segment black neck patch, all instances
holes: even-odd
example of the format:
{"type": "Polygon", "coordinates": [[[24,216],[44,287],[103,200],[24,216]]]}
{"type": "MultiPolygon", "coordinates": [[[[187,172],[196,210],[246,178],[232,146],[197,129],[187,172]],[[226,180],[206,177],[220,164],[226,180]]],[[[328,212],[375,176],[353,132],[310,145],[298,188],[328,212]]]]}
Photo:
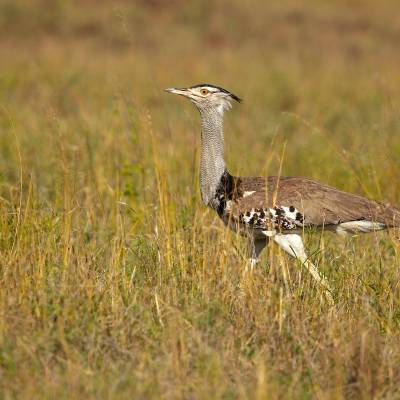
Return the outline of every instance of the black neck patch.
{"type": "Polygon", "coordinates": [[[234,177],[226,170],[225,170],[221,178],[215,194],[216,206],[216,210],[220,218],[224,213],[226,206],[227,201],[233,200],[243,195],[241,187],[241,182],[240,178],[234,177]]]}

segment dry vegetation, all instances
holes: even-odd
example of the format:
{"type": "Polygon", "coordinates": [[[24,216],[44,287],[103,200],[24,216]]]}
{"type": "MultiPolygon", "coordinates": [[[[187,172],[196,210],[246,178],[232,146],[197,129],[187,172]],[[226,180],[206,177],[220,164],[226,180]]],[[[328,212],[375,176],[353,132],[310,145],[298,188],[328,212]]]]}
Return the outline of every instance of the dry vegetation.
{"type": "Polygon", "coordinates": [[[272,2],[162,0],[123,2],[2,0],[0,8],[0,398],[95,399],[99,398],[240,399],[391,399],[400,398],[400,257],[398,243],[387,234],[344,239],[314,234],[306,238],[312,257],[334,286],[336,305],[331,309],[320,298],[317,289],[305,271],[272,248],[265,252],[260,267],[251,275],[244,274],[244,241],[224,229],[214,214],[200,204],[198,184],[199,119],[191,105],[162,92],[164,87],[210,82],[227,87],[246,100],[226,116],[227,161],[232,172],[244,174],[277,173],[283,155],[283,174],[308,176],[343,189],[400,204],[399,176],[400,168],[400,24],[397,1],[288,1],[272,2]]]}

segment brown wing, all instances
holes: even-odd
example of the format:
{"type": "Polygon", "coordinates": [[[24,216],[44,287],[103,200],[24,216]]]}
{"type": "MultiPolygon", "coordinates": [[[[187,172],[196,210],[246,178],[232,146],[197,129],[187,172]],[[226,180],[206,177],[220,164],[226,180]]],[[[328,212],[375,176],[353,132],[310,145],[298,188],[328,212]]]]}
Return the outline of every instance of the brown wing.
{"type": "Polygon", "coordinates": [[[384,223],[388,226],[400,226],[400,210],[385,204],[356,195],[344,192],[329,186],[320,184],[308,179],[296,177],[278,177],[272,176],[267,178],[257,177],[251,177],[235,178],[241,189],[240,193],[245,195],[233,200],[232,214],[239,219],[253,209],[271,209],[284,207],[294,209],[301,214],[301,222],[307,226],[321,226],[334,225],[345,222],[361,220],[365,220],[384,223]]]}

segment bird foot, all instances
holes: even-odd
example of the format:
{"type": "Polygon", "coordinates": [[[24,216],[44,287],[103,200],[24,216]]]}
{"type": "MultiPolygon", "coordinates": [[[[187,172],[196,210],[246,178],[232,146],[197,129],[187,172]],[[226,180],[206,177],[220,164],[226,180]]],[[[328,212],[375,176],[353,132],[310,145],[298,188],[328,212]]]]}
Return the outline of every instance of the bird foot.
{"type": "Polygon", "coordinates": [[[246,264],[245,271],[248,272],[252,272],[254,269],[257,263],[257,259],[255,258],[249,258],[247,263],[246,264]]]}
{"type": "Polygon", "coordinates": [[[328,290],[326,290],[324,291],[325,299],[329,304],[330,306],[334,306],[335,304],[333,297],[330,291],[328,290]]]}
{"type": "Polygon", "coordinates": [[[333,298],[332,293],[333,292],[329,285],[325,279],[321,279],[323,280],[319,283],[322,285],[323,289],[324,296],[325,300],[329,303],[330,306],[333,306],[335,303],[333,298]]]}

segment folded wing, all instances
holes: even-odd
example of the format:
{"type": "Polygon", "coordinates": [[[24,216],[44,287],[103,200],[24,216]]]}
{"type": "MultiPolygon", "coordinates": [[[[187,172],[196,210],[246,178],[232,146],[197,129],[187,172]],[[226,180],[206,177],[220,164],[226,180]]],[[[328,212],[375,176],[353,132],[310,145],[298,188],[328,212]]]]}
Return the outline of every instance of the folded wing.
{"type": "Polygon", "coordinates": [[[344,192],[329,186],[320,184],[309,179],[294,177],[278,177],[272,176],[267,178],[257,177],[249,177],[233,178],[238,190],[234,191],[235,195],[227,208],[228,217],[235,221],[260,229],[278,229],[284,231],[295,230],[304,227],[327,227],[353,221],[371,221],[381,223],[388,227],[400,226],[400,211],[392,206],[356,195],[344,192]]]}

